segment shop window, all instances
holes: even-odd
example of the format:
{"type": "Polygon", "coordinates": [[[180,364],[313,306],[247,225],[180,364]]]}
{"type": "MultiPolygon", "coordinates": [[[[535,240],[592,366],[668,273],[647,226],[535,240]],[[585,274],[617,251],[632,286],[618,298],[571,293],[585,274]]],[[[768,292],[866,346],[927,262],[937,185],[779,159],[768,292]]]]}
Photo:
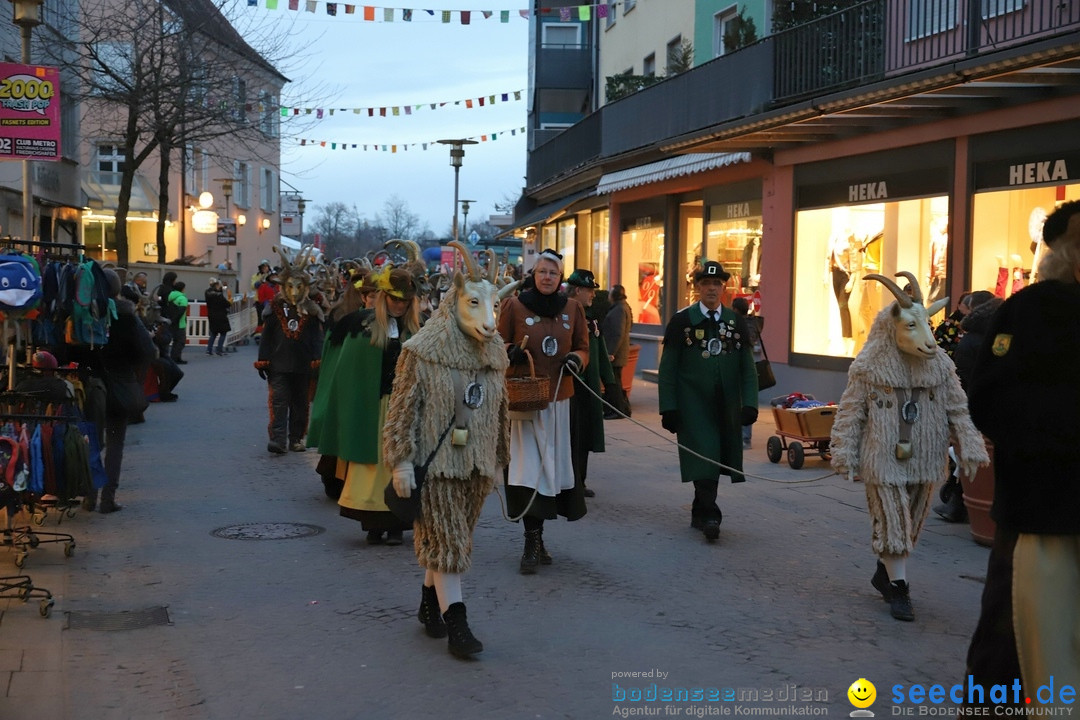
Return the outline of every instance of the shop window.
{"type": "Polygon", "coordinates": [[[663,224],[646,217],[637,219],[621,235],[621,283],[625,286],[635,322],[650,324],[661,324],[662,310],[661,304],[663,284],[664,232],[663,224]]]}
{"type": "MultiPolygon", "coordinates": [[[[891,278],[899,271],[910,271],[915,275],[927,304],[944,296],[947,285],[945,271],[948,254],[948,198],[943,196],[886,203],[807,210],[796,213],[796,230],[794,294],[796,300],[792,313],[792,349],[794,353],[839,357],[853,357],[861,348],[876,314],[895,299],[878,281],[863,282],[865,275],[875,273],[891,278]]],[[[903,288],[907,282],[900,277],[898,284],[903,288]]]]}
{"type": "Polygon", "coordinates": [[[593,270],[596,282],[604,289],[610,289],[609,278],[610,241],[609,236],[609,213],[607,209],[592,212],[589,218],[591,245],[591,269],[593,270]]]}
{"type": "Polygon", "coordinates": [[[564,270],[564,276],[568,276],[577,267],[575,254],[576,238],[576,219],[571,219],[562,221],[557,224],[556,241],[555,250],[563,256],[564,270]]]}
{"type": "Polygon", "coordinates": [[[728,305],[735,296],[751,294],[757,290],[761,280],[761,262],[763,246],[761,200],[750,200],[724,203],[710,206],[706,238],[709,259],[720,262],[731,277],[728,282],[728,291],[723,301],[728,305]]]}
{"type": "Polygon", "coordinates": [[[1062,202],[1080,199],[1080,184],[1059,187],[1047,186],[1022,189],[979,193],[974,196],[972,227],[971,274],[969,285],[971,290],[988,290],[1003,298],[1037,280],[1039,263],[1045,250],[1042,240],[1042,226],[1047,216],[1062,202]]]}

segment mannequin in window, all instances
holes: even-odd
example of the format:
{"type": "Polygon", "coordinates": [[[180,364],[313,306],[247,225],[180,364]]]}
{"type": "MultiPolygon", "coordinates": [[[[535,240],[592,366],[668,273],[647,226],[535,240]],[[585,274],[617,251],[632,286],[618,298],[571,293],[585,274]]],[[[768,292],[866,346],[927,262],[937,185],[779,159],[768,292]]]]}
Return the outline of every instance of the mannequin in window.
{"type": "Polygon", "coordinates": [[[1027,284],[1027,279],[1030,275],[1030,271],[1021,268],[1022,257],[1017,254],[1012,254],[1009,259],[1012,263],[1011,271],[1006,265],[1003,256],[996,256],[999,267],[994,292],[995,296],[1003,298],[1020,290],[1027,284]]]}
{"type": "Polygon", "coordinates": [[[639,298],[642,304],[637,321],[643,323],[660,324],[658,305],[661,285],[659,277],[651,263],[647,268],[643,269],[642,278],[639,284],[639,298]]]}
{"type": "Polygon", "coordinates": [[[931,304],[945,295],[946,287],[946,274],[948,254],[948,218],[938,218],[931,223],[930,234],[930,265],[928,277],[928,292],[926,303],[931,304]]]}
{"type": "Polygon", "coordinates": [[[741,269],[742,287],[750,291],[755,291],[760,283],[761,247],[761,236],[752,236],[743,248],[741,269]]]}
{"type": "Polygon", "coordinates": [[[855,271],[859,263],[859,244],[850,228],[834,234],[830,240],[830,248],[828,260],[828,274],[840,314],[842,337],[849,340],[853,337],[851,316],[848,302],[853,288],[855,271]]]}

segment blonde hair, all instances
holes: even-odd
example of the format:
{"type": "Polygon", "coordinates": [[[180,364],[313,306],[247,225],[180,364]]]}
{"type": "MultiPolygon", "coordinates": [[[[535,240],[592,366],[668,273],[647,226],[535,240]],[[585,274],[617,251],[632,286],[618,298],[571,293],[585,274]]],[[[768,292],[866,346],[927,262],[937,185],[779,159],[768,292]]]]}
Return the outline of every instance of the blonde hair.
{"type": "MultiPolygon", "coordinates": [[[[383,349],[387,346],[389,339],[389,327],[390,317],[387,304],[389,296],[385,291],[379,290],[376,294],[374,307],[375,319],[372,329],[371,345],[383,349]]],[[[416,333],[420,328],[420,320],[419,305],[415,296],[407,301],[409,305],[403,316],[399,319],[400,323],[399,328],[403,339],[416,333]]]]}

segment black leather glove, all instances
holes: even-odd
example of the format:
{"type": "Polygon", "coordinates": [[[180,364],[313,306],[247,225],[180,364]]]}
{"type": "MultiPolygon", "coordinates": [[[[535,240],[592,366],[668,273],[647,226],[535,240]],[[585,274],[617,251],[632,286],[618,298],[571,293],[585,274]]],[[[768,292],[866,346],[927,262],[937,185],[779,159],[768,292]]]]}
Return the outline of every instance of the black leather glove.
{"type": "Polygon", "coordinates": [[[670,410],[662,413],[662,427],[670,433],[677,433],[679,429],[680,421],[679,411],[675,410],[670,410]]]}
{"type": "Polygon", "coordinates": [[[580,376],[583,368],[583,364],[579,355],[575,353],[570,353],[564,358],[563,362],[567,369],[580,376]]]}
{"type": "Polygon", "coordinates": [[[745,406],[741,408],[741,425],[745,426],[755,423],[758,417],[758,408],[751,406],[745,406]]]}
{"type": "Polygon", "coordinates": [[[264,369],[260,368],[257,371],[260,378],[264,380],[268,380],[268,371],[264,369]]]}
{"type": "Polygon", "coordinates": [[[518,345],[510,345],[507,349],[507,354],[510,364],[513,365],[523,364],[527,362],[526,350],[518,345]]]}

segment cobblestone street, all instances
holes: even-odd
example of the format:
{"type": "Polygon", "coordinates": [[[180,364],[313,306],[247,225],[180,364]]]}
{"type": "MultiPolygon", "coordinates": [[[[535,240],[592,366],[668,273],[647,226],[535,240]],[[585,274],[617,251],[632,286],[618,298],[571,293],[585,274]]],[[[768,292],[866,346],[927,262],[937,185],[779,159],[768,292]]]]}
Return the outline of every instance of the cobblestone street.
{"type": "Polygon", "coordinates": [[[73,557],[45,543],[30,553],[23,571],[15,571],[9,549],[0,554],[11,575],[24,571],[56,597],[51,618],[41,618],[36,601],[0,600],[0,718],[148,718],[603,718],[630,712],[689,718],[793,708],[804,714],[845,716],[853,709],[845,692],[857,678],[877,685],[876,715],[890,715],[892,685],[960,683],[967,644],[975,623],[988,551],[972,542],[967,525],[948,525],[932,515],[909,567],[916,622],[896,622],[869,582],[874,566],[862,485],[838,477],[816,456],[798,471],[765,459],[772,415],[763,409],[746,466],[749,473],[768,477],[719,488],[724,518],[719,541],[710,545],[688,525],[692,490],[678,481],[677,457],[658,421],[655,386],[638,380],[632,393],[634,419],[663,434],[662,438],[626,420],[607,422],[608,452],[591,459],[589,484],[597,493],[584,520],[549,522],[544,538],[555,563],[528,577],[517,574],[522,528],[502,519],[498,497],[491,495],[475,537],[474,565],[464,584],[470,623],[486,649],[474,662],[450,657],[444,640],[427,639],[415,617],[422,578],[407,533],[404,547],[367,546],[358,523],[341,518],[314,471],[316,453],[266,453],[266,390],[252,367],[257,348],[249,345],[226,358],[210,358],[190,347],[177,404],[150,406],[145,424],[130,426],[117,514],[49,515],[40,530],[70,532],[78,539],[73,557]]]}

